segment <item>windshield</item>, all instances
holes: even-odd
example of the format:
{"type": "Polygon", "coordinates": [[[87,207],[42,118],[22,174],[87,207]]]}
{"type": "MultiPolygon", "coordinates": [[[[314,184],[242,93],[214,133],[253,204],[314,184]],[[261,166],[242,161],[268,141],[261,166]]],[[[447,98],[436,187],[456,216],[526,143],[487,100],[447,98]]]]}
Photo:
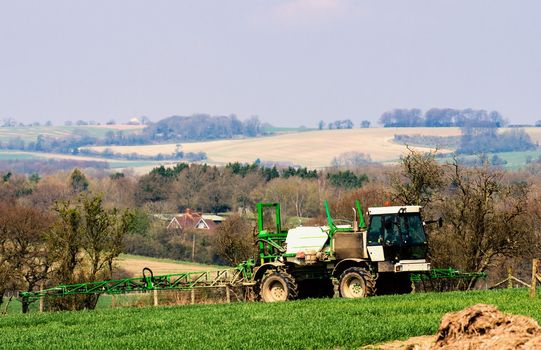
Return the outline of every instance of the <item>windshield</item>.
{"type": "Polygon", "coordinates": [[[401,243],[408,245],[418,245],[426,243],[426,239],[421,218],[419,213],[408,213],[399,215],[393,214],[371,216],[368,232],[368,244],[375,245],[375,244],[392,245],[401,245],[401,243]]]}

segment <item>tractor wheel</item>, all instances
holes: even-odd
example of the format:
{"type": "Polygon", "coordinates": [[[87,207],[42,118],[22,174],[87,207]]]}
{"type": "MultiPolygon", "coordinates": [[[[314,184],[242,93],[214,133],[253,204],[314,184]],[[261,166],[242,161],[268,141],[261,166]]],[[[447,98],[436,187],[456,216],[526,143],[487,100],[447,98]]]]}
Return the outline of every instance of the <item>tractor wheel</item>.
{"type": "Polygon", "coordinates": [[[371,274],[365,269],[358,267],[353,267],[344,271],[340,277],[339,286],[339,293],[342,298],[361,298],[374,295],[376,290],[375,285],[375,281],[371,274]]]}
{"type": "Polygon", "coordinates": [[[297,284],[292,276],[283,270],[269,270],[261,282],[259,290],[260,299],[264,302],[275,302],[280,301],[293,300],[297,298],[298,294],[297,284]]]}

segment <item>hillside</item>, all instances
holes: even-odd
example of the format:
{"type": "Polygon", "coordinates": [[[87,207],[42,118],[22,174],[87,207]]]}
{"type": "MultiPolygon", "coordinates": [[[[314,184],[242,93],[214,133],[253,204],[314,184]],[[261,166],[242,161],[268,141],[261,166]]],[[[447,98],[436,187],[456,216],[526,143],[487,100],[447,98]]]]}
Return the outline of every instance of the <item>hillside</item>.
{"type": "MultiPolygon", "coordinates": [[[[250,163],[258,158],[263,161],[287,162],[314,168],[319,168],[329,166],[333,158],[341,153],[353,151],[369,154],[376,161],[390,161],[398,159],[406,150],[405,146],[393,143],[392,140],[395,134],[416,134],[446,136],[455,136],[460,134],[460,130],[456,128],[372,128],[368,129],[323,130],[284,134],[274,136],[242,139],[187,143],[182,143],[183,150],[187,152],[205,152],[208,157],[207,162],[211,164],[224,164],[237,161],[250,163]]],[[[160,144],[162,145],[108,147],[115,152],[127,154],[134,153],[147,155],[166,154],[174,151],[177,144],[160,144]]],[[[106,147],[91,147],[97,151],[103,151],[106,147]]],[[[417,149],[428,150],[427,148],[417,147],[417,149]]],[[[450,150],[440,150],[445,153],[450,150]]]]}
{"type": "Polygon", "coordinates": [[[0,141],[7,141],[12,138],[19,137],[25,141],[35,141],[38,135],[50,136],[57,138],[63,138],[83,134],[83,133],[93,137],[102,138],[110,131],[135,131],[142,130],[145,125],[133,125],[119,124],[117,125],[105,125],[71,126],[35,126],[13,127],[0,127],[0,141]]]}
{"type": "MultiPolygon", "coordinates": [[[[333,158],[342,153],[353,151],[369,154],[374,161],[387,162],[396,160],[406,152],[406,147],[393,142],[394,134],[437,136],[460,136],[460,128],[370,128],[368,129],[322,130],[283,134],[274,136],[242,139],[187,143],[182,144],[183,150],[189,152],[204,152],[208,155],[207,163],[221,165],[236,161],[250,163],[259,158],[263,161],[283,162],[315,168],[320,168],[329,166],[333,158]]],[[[163,144],[143,146],[124,146],[110,147],[114,152],[123,153],[137,153],[147,155],[166,154],[174,151],[176,144],[163,144]]],[[[541,128],[526,128],[527,133],[531,136],[533,142],[541,142],[541,128]]],[[[452,152],[450,149],[439,149],[440,153],[452,152]]],[[[92,147],[97,151],[103,151],[104,147],[92,147]]],[[[429,150],[425,147],[414,147],[419,150],[429,150]]]]}
{"type": "Polygon", "coordinates": [[[168,259],[153,258],[135,255],[125,254],[121,254],[115,261],[117,269],[116,275],[122,275],[128,277],[138,277],[142,275],[143,268],[147,267],[151,269],[155,275],[170,274],[175,273],[188,272],[205,271],[222,268],[221,266],[208,265],[190,262],[179,261],[168,259]]]}
{"type": "MultiPolygon", "coordinates": [[[[333,158],[343,153],[353,151],[368,154],[376,162],[393,162],[406,152],[406,147],[393,141],[395,134],[434,136],[460,136],[460,128],[370,128],[366,129],[317,130],[300,132],[292,130],[286,133],[279,133],[273,136],[186,143],[182,143],[183,152],[206,152],[208,159],[204,161],[209,164],[222,165],[235,161],[250,163],[258,159],[264,161],[305,166],[312,168],[321,168],[329,166],[333,158]]],[[[171,164],[171,161],[129,160],[119,160],[60,154],[13,151],[5,150],[0,152],[0,159],[37,159],[42,158],[55,159],[101,160],[107,162],[112,169],[134,168],[135,173],[142,174],[161,164],[171,164]]],[[[128,154],[135,153],[148,156],[154,156],[160,153],[171,154],[176,150],[178,143],[167,144],[122,146],[103,146],[87,147],[100,153],[107,148],[116,153],[128,154]]],[[[509,162],[508,167],[515,168],[525,165],[526,157],[536,158],[541,154],[540,151],[512,152],[501,155],[509,162]]],[[[525,128],[534,143],[541,143],[541,128],[525,128]]],[[[137,127],[137,126],[120,126],[82,127],[89,130],[95,128],[94,132],[108,130],[108,127],[114,128],[137,127]]],[[[21,138],[30,137],[29,132],[34,128],[21,128],[21,138]]],[[[7,128],[0,128],[0,139],[7,136],[7,128]]],[[[454,149],[439,149],[440,153],[451,153],[454,149]]],[[[413,147],[419,150],[430,150],[426,147],[413,147]]],[[[57,126],[54,132],[62,132],[57,126]]],[[[11,128],[9,132],[16,132],[16,128],[11,128]]]]}
{"type": "Polygon", "coordinates": [[[228,349],[356,349],[365,345],[435,333],[443,315],[479,303],[497,305],[502,311],[529,316],[541,321],[541,298],[529,299],[525,289],[442,293],[427,293],[399,296],[373,297],[366,299],[314,299],[270,304],[258,303],[236,303],[221,305],[192,305],[188,306],[109,309],[89,312],[67,312],[21,315],[8,315],[0,318],[3,339],[0,348],[13,349],[32,349],[53,348],[57,349],[90,348],[108,349],[122,348],[228,349]]]}

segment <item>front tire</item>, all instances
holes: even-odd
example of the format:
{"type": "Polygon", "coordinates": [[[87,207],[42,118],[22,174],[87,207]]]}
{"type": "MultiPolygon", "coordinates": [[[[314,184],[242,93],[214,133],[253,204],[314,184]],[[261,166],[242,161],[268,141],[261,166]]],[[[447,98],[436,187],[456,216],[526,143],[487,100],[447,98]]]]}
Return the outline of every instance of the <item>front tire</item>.
{"type": "Polygon", "coordinates": [[[376,291],[375,284],[375,280],[367,270],[359,267],[353,267],[346,270],[341,274],[339,284],[339,293],[342,298],[362,298],[374,295],[376,291]]]}
{"type": "Polygon", "coordinates": [[[278,270],[270,270],[261,281],[259,291],[260,300],[264,302],[276,302],[296,299],[298,295],[298,289],[295,280],[291,275],[284,271],[278,270]]]}

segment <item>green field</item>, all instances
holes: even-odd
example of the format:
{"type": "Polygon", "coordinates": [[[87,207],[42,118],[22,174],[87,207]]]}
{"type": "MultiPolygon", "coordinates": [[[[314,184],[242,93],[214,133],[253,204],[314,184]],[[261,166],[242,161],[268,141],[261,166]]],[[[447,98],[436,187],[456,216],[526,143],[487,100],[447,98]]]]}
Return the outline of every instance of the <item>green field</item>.
{"type": "Polygon", "coordinates": [[[238,349],[353,349],[365,345],[435,333],[442,317],[445,313],[459,310],[477,303],[487,303],[496,305],[503,311],[530,316],[541,321],[541,298],[529,299],[526,289],[441,293],[422,293],[413,295],[377,297],[357,300],[337,299],[315,299],[271,304],[257,303],[239,303],[215,305],[195,305],[171,307],[124,308],[90,311],[0,316],[0,327],[3,336],[0,348],[11,349],[32,349],[53,348],[58,349],[89,348],[108,349],[117,348],[238,349]]]}
{"type": "Polygon", "coordinates": [[[60,154],[18,151],[0,150],[0,161],[6,160],[29,160],[42,159],[40,160],[53,159],[59,160],[66,159],[74,159],[84,161],[103,161],[108,163],[111,169],[142,168],[152,168],[163,164],[163,162],[146,160],[115,160],[107,158],[75,156],[60,154]]]}
{"type": "Polygon", "coordinates": [[[0,141],[7,141],[12,138],[19,137],[26,142],[29,141],[35,141],[38,135],[40,134],[57,138],[61,138],[83,134],[94,137],[100,138],[104,138],[109,131],[117,132],[120,128],[126,132],[133,132],[141,128],[138,126],[113,126],[49,126],[35,126],[13,127],[0,127],[0,141]]]}
{"type": "MultiPolygon", "coordinates": [[[[524,167],[528,164],[528,160],[536,161],[541,155],[541,150],[533,150],[531,151],[503,152],[495,153],[488,153],[487,156],[489,160],[495,155],[507,162],[506,164],[502,165],[503,168],[509,170],[518,170],[524,167]]],[[[479,155],[468,155],[459,157],[469,160],[474,160],[479,158],[479,155]]],[[[446,157],[440,158],[440,162],[444,163],[452,161],[452,157],[450,155],[446,157]]]]}
{"type": "Polygon", "coordinates": [[[34,154],[8,151],[0,151],[0,160],[30,160],[39,159],[42,157],[39,157],[34,154]]]}

